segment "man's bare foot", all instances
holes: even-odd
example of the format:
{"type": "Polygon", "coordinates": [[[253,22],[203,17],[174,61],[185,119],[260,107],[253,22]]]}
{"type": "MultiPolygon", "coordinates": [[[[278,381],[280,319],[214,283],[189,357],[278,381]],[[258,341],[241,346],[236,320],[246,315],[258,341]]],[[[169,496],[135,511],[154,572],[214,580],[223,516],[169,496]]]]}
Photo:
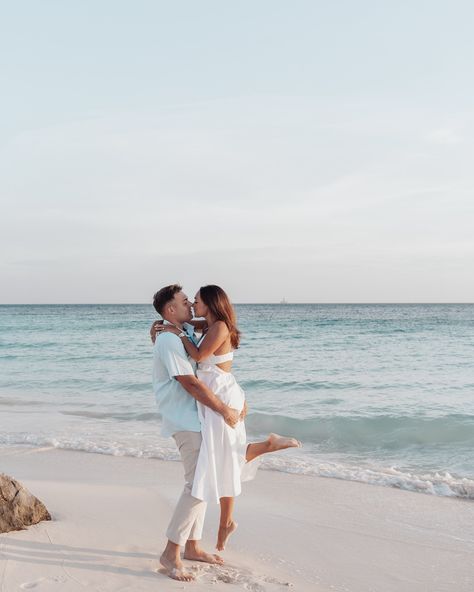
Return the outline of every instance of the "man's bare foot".
{"type": "Polygon", "coordinates": [[[223,558],[216,554],[208,553],[199,548],[190,550],[185,550],[183,557],[188,560],[194,561],[198,561],[212,564],[216,564],[220,565],[224,564],[223,558]]]}
{"type": "Polygon", "coordinates": [[[166,571],[168,576],[172,579],[180,581],[185,581],[187,582],[192,581],[196,578],[190,573],[185,571],[183,566],[181,562],[170,559],[163,554],[162,554],[160,558],[160,564],[164,567],[166,571]]]}
{"type": "Polygon", "coordinates": [[[225,546],[230,535],[237,529],[238,525],[236,522],[232,521],[229,525],[220,526],[218,532],[218,537],[216,547],[217,550],[221,551],[225,550],[225,546]]]}
{"type": "Polygon", "coordinates": [[[268,438],[270,448],[270,452],[281,450],[292,447],[302,447],[302,443],[294,438],[281,436],[275,433],[271,433],[268,438]]]}

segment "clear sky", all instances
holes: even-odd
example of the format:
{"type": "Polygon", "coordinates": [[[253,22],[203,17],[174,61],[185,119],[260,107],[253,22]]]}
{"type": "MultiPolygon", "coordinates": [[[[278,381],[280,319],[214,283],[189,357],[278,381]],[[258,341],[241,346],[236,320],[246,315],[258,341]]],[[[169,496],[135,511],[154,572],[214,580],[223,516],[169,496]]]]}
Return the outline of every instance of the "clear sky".
{"type": "Polygon", "coordinates": [[[99,302],[149,302],[154,291],[167,283],[181,282],[191,296],[200,285],[218,282],[237,302],[356,302],[474,302],[474,34],[474,6],[471,1],[297,0],[181,1],[139,0],[29,0],[0,3],[0,303],[99,302]]]}

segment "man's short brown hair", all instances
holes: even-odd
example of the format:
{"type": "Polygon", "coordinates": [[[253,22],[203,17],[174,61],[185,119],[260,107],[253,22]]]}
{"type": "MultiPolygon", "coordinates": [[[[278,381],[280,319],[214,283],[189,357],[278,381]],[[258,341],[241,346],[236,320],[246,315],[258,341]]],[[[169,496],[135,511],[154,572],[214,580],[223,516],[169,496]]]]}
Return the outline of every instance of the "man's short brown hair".
{"type": "Polygon", "coordinates": [[[172,301],[176,294],[182,291],[182,286],[177,284],[173,284],[162,288],[154,294],[153,301],[153,305],[156,311],[163,317],[162,313],[166,305],[171,301],[172,301]]]}

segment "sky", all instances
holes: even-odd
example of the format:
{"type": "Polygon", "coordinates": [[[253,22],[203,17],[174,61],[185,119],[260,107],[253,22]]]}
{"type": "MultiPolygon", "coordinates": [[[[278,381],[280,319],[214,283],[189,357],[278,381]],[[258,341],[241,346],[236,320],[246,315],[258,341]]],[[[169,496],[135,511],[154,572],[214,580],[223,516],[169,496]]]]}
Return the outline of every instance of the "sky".
{"type": "Polygon", "coordinates": [[[470,1],[297,0],[185,1],[137,0],[54,0],[0,2],[0,303],[148,303],[158,288],[179,281],[190,296],[203,284],[220,284],[235,302],[409,302],[474,302],[474,146],[473,5],[470,1]]]}

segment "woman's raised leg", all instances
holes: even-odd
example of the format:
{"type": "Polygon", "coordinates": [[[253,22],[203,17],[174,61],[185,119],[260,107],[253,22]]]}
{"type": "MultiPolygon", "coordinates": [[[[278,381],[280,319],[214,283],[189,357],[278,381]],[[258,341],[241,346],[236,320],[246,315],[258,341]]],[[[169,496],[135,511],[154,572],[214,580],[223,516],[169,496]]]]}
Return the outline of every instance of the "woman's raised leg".
{"type": "Polygon", "coordinates": [[[220,508],[221,508],[219,529],[216,547],[218,551],[224,551],[226,543],[230,535],[237,529],[238,525],[233,519],[234,497],[222,497],[220,500],[220,508]]]}
{"type": "Polygon", "coordinates": [[[301,442],[300,442],[294,438],[281,436],[272,432],[264,442],[252,443],[247,446],[246,455],[246,461],[249,462],[264,454],[293,447],[301,447],[301,442]]]}

